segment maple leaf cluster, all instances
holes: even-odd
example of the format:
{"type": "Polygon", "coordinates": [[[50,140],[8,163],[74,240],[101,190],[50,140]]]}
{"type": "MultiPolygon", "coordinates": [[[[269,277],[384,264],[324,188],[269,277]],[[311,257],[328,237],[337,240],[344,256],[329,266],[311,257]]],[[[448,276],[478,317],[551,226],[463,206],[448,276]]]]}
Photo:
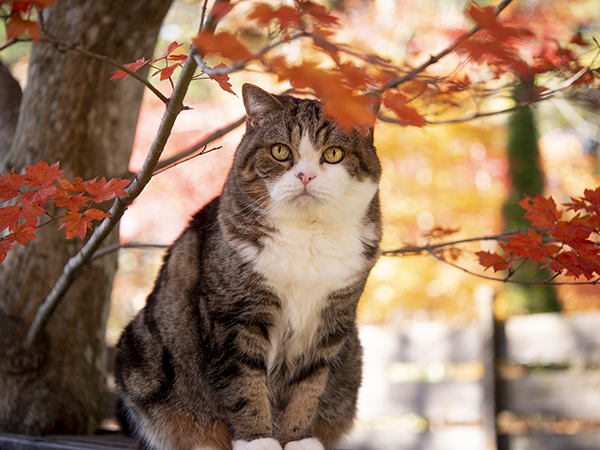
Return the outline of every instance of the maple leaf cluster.
{"type": "Polygon", "coordinates": [[[527,233],[515,233],[500,243],[503,253],[485,251],[477,252],[479,263],[487,269],[491,267],[494,271],[511,270],[517,261],[529,259],[539,263],[541,268],[550,267],[556,274],[561,273],[578,278],[582,275],[589,280],[595,276],[600,276],[600,247],[598,240],[600,233],[600,186],[594,190],[585,190],[583,197],[572,199],[572,203],[565,204],[567,211],[575,211],[575,216],[569,220],[563,220],[564,212],[559,211],[552,197],[546,198],[538,195],[534,198],[527,196],[517,204],[526,210],[524,217],[530,221],[532,226],[527,233]]]}
{"type": "MultiPolygon", "coordinates": [[[[160,82],[171,78],[175,70],[180,67],[187,57],[187,54],[172,54],[175,50],[184,45],[175,41],[169,45],[166,51],[158,58],[151,60],[147,60],[143,57],[132,63],[124,64],[124,67],[130,71],[135,72],[146,65],[154,68],[157,70],[152,74],[152,77],[159,75],[160,82]],[[165,67],[159,69],[154,65],[160,61],[164,61],[165,67]]],[[[129,73],[122,69],[114,72],[110,79],[112,80],[121,78],[125,79],[129,77],[129,73]]]]}
{"type": "MultiPolygon", "coordinates": [[[[540,81],[542,74],[549,85],[567,87],[581,85],[595,85],[598,70],[581,66],[573,47],[590,47],[578,33],[565,45],[560,45],[555,37],[541,36],[523,19],[500,19],[498,8],[471,3],[464,12],[477,28],[470,30],[455,30],[456,40],[446,53],[434,56],[422,66],[412,67],[405,61],[401,66],[372,52],[360,51],[335,41],[336,31],[341,25],[341,20],[322,5],[310,0],[294,0],[292,5],[260,1],[246,8],[243,29],[228,27],[225,19],[241,2],[216,0],[199,34],[192,40],[202,72],[196,79],[204,78],[217,82],[222,89],[235,95],[229,80],[229,75],[249,68],[251,64],[260,65],[261,71],[276,76],[279,82],[289,82],[295,90],[312,92],[323,101],[325,112],[341,126],[348,130],[373,126],[378,116],[385,121],[407,126],[421,127],[434,121],[425,117],[467,107],[476,111],[467,117],[479,117],[481,101],[511,92],[515,85],[526,81],[528,88],[517,101],[527,104],[534,103],[552,95],[554,91],[544,87],[540,81]],[[292,62],[274,49],[300,39],[310,47],[310,56],[292,62]],[[449,53],[456,53],[462,58],[459,67],[446,76],[430,74],[427,69],[449,53]],[[257,47],[257,35],[263,35],[266,45],[257,47]],[[245,34],[254,36],[253,41],[247,39],[245,34]],[[498,80],[502,80],[503,88],[498,88],[498,80]],[[379,95],[362,95],[369,92],[379,95]]],[[[153,72],[163,80],[169,79],[186,55],[170,55],[180,44],[173,42],[162,57],[151,61],[141,59],[124,67],[133,72],[142,67],[164,61],[166,66],[153,72]]],[[[127,77],[128,73],[122,70],[114,73],[113,78],[127,77]]]]}
{"type": "Polygon", "coordinates": [[[0,8],[8,10],[5,17],[6,23],[6,32],[8,40],[19,38],[20,36],[27,35],[36,43],[39,41],[41,33],[40,27],[35,17],[37,11],[55,4],[54,0],[0,0],[0,8]]]}
{"type": "Polygon", "coordinates": [[[84,181],[79,177],[70,180],[62,177],[64,170],[59,169],[59,162],[51,166],[43,160],[36,164],[27,166],[23,175],[13,169],[10,173],[0,175],[0,201],[15,203],[0,208],[0,232],[6,235],[0,239],[0,262],[4,261],[8,251],[12,249],[15,242],[26,246],[30,240],[38,239],[34,233],[38,227],[38,216],[46,214],[53,220],[57,219],[64,223],[58,229],[65,229],[66,239],[78,238],[84,239],[88,229],[92,227],[92,221],[110,216],[99,209],[90,207],[91,204],[101,203],[119,196],[129,196],[123,189],[129,184],[129,180],[114,178],[108,181],[104,178],[84,181]],[[48,201],[53,201],[57,207],[65,207],[69,211],[66,215],[59,217],[52,217],[45,208],[48,201]]]}

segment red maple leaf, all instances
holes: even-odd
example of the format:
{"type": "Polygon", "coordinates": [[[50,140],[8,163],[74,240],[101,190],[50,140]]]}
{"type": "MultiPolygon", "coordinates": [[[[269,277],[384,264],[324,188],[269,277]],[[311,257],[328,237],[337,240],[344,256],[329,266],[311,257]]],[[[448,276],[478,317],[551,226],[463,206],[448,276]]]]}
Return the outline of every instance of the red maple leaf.
{"type": "Polygon", "coordinates": [[[159,74],[160,74],[160,81],[163,81],[167,79],[171,78],[175,70],[176,69],[181,65],[179,64],[175,64],[173,65],[167,65],[167,66],[163,68],[158,70],[152,74],[153,77],[159,74]]]}
{"type": "Polygon", "coordinates": [[[24,183],[26,178],[25,176],[20,174],[13,168],[9,174],[4,174],[0,175],[0,199],[5,202],[10,200],[20,195],[20,190],[24,183]]]}
{"type": "Polygon", "coordinates": [[[598,253],[597,249],[591,250],[592,249],[579,252],[570,250],[559,253],[554,260],[550,262],[550,266],[555,272],[559,272],[565,270],[571,275],[577,278],[583,274],[587,279],[591,279],[595,273],[600,275],[600,256],[598,253]]]}
{"type": "Polygon", "coordinates": [[[82,240],[84,239],[88,229],[90,229],[92,225],[92,220],[95,220],[110,217],[110,215],[100,210],[92,208],[80,213],[81,212],[72,213],[67,216],[60,219],[64,223],[59,228],[59,230],[64,228],[67,240],[79,236],[82,240]]]}
{"type": "Polygon", "coordinates": [[[58,182],[61,188],[66,192],[70,194],[77,194],[85,192],[85,185],[81,177],[76,177],[70,181],[64,178],[58,178],[58,182]]]}
{"type": "Polygon", "coordinates": [[[14,238],[10,235],[0,239],[0,263],[4,261],[7,255],[7,252],[13,249],[13,247],[10,243],[14,242],[14,238]]]}
{"type": "Polygon", "coordinates": [[[549,248],[543,244],[543,236],[530,228],[528,234],[520,233],[515,233],[514,235],[507,238],[507,242],[500,246],[508,253],[514,254],[521,257],[531,258],[533,260],[540,263],[546,262],[546,258],[551,258],[553,255],[549,248]]]}
{"type": "Polygon", "coordinates": [[[130,196],[124,190],[125,187],[129,185],[130,181],[125,179],[114,178],[108,181],[104,177],[100,180],[94,179],[85,183],[86,192],[92,196],[91,200],[95,203],[100,203],[111,199],[117,196],[130,196]]]}
{"type": "Polygon", "coordinates": [[[37,223],[37,216],[47,212],[43,208],[36,203],[34,203],[26,207],[18,205],[11,205],[1,208],[0,209],[0,231],[6,229],[13,230],[18,226],[21,219],[25,219],[30,225],[35,227],[37,223]]]}
{"type": "Polygon", "coordinates": [[[547,228],[552,227],[562,218],[562,213],[558,211],[555,203],[552,197],[546,198],[536,193],[536,198],[532,198],[526,195],[521,201],[516,203],[528,212],[524,213],[524,218],[531,221],[533,227],[547,228]]]}
{"type": "Polygon", "coordinates": [[[66,190],[60,189],[49,197],[54,198],[56,206],[61,207],[67,207],[71,212],[75,212],[79,211],[79,207],[87,205],[90,199],[82,194],[69,194],[66,190]]]}
{"type": "Polygon", "coordinates": [[[507,261],[504,256],[497,253],[492,253],[488,251],[481,251],[476,253],[476,257],[477,256],[479,260],[479,264],[483,266],[487,269],[491,267],[493,268],[495,272],[506,270],[512,267],[516,259],[512,258],[507,261]]]}
{"type": "Polygon", "coordinates": [[[59,161],[51,166],[50,166],[45,161],[41,161],[36,164],[26,166],[25,173],[27,178],[25,184],[32,187],[41,187],[50,185],[60,178],[64,172],[64,170],[59,170],[59,161]]]}
{"type": "Polygon", "coordinates": [[[14,238],[16,242],[22,245],[27,246],[29,240],[37,240],[38,238],[34,233],[36,228],[32,226],[28,221],[27,223],[20,225],[15,228],[11,234],[14,238]]]}
{"type": "MultiPolygon", "coordinates": [[[[209,73],[209,78],[214,81],[216,81],[223,90],[237,96],[237,94],[233,91],[232,86],[229,82],[230,77],[226,74],[220,75],[210,75],[209,73]]],[[[228,66],[222,63],[212,68],[214,69],[221,68],[228,68],[228,66]]]]}
{"type": "MultiPolygon", "coordinates": [[[[143,57],[135,62],[122,65],[133,72],[135,72],[150,62],[143,57]]],[[[127,79],[130,75],[123,70],[119,70],[114,72],[110,79],[111,80],[122,78],[127,79]]]]}
{"type": "Polygon", "coordinates": [[[214,30],[219,22],[240,2],[233,3],[228,0],[219,0],[214,3],[209,15],[208,27],[214,30]]]}
{"type": "Polygon", "coordinates": [[[591,230],[580,223],[581,222],[577,220],[570,223],[566,222],[560,222],[548,233],[558,241],[568,245],[572,248],[579,251],[597,248],[596,243],[588,239],[591,233],[591,230]]]}
{"type": "MultiPolygon", "coordinates": [[[[183,46],[183,44],[176,43],[178,42],[176,41],[175,41],[170,44],[169,45],[166,50],[163,54],[159,59],[168,58],[174,50],[183,46]]],[[[158,61],[156,60],[152,61],[154,62],[158,61]]]]}

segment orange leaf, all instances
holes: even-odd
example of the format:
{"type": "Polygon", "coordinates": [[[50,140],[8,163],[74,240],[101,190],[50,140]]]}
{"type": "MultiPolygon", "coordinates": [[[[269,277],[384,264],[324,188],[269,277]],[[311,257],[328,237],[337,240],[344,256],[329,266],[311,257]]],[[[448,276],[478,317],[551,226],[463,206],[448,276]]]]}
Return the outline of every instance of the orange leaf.
{"type": "Polygon", "coordinates": [[[325,113],[341,127],[347,131],[351,131],[355,127],[363,128],[364,127],[369,128],[373,127],[376,121],[376,117],[373,98],[365,95],[356,96],[350,89],[340,87],[329,94],[324,98],[324,105],[325,113]]]}
{"type": "Polygon", "coordinates": [[[280,24],[280,29],[285,32],[292,26],[298,28],[302,28],[302,21],[296,9],[290,6],[284,5],[276,9],[274,9],[266,3],[257,3],[247,17],[251,20],[256,20],[259,26],[264,27],[274,20],[278,20],[280,24]]]}
{"type": "Polygon", "coordinates": [[[402,125],[412,125],[420,127],[425,126],[425,118],[417,111],[407,105],[408,100],[406,96],[397,91],[387,91],[384,93],[383,102],[384,106],[393,111],[402,125]]]}
{"type": "Polygon", "coordinates": [[[332,15],[328,13],[326,7],[308,0],[307,1],[295,0],[297,5],[301,11],[311,16],[322,24],[326,26],[337,26],[339,23],[339,19],[332,15]]]}
{"type": "Polygon", "coordinates": [[[124,190],[125,187],[129,185],[130,181],[125,179],[114,178],[107,182],[104,176],[101,180],[94,179],[86,182],[85,186],[86,192],[92,196],[91,200],[95,203],[100,203],[111,199],[117,196],[130,196],[124,190]]]}
{"type": "Polygon", "coordinates": [[[64,191],[70,194],[77,193],[81,193],[85,192],[85,185],[81,177],[76,177],[70,181],[64,178],[58,178],[58,182],[64,191]]]}
{"type": "Polygon", "coordinates": [[[194,44],[199,50],[203,57],[212,54],[219,55],[230,60],[236,61],[250,59],[252,56],[251,52],[238,40],[237,36],[229,32],[225,32],[213,33],[207,30],[203,30],[198,37],[193,40],[194,44]]]}
{"type": "MultiPolygon", "coordinates": [[[[124,64],[123,66],[130,70],[130,71],[135,72],[150,62],[143,57],[142,58],[133,63],[124,64]]],[[[130,75],[126,72],[122,70],[114,71],[110,79],[112,80],[120,78],[127,79],[130,75]]]]}
{"type": "Polygon", "coordinates": [[[81,213],[79,212],[70,214],[67,216],[60,219],[64,224],[59,227],[59,230],[65,228],[65,231],[67,239],[71,239],[79,236],[82,240],[84,239],[88,229],[90,229],[92,225],[92,220],[100,219],[110,217],[110,215],[99,210],[93,208],[81,213]]]}
{"type": "Polygon", "coordinates": [[[37,22],[35,21],[22,19],[19,13],[15,12],[8,19],[6,23],[6,30],[8,40],[27,34],[35,43],[39,42],[41,31],[37,22]]]}

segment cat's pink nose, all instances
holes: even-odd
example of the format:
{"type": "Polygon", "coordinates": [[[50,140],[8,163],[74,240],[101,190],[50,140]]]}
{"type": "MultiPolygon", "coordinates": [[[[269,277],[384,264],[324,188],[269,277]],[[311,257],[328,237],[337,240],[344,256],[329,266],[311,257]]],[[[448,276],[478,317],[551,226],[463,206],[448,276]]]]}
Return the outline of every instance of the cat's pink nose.
{"type": "Polygon", "coordinates": [[[302,182],[305,185],[307,185],[310,181],[316,177],[316,175],[312,174],[307,174],[303,172],[298,172],[296,175],[302,182]]]}

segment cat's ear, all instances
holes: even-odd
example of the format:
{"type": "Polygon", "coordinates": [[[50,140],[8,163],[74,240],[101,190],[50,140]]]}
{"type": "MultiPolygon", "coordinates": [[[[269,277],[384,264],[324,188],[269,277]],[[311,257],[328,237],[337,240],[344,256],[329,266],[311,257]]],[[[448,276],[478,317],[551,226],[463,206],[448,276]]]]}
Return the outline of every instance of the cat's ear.
{"type": "Polygon", "coordinates": [[[256,127],[260,122],[264,118],[272,112],[281,110],[285,105],[281,97],[269,93],[254,85],[246,83],[242,87],[242,97],[248,118],[247,123],[250,127],[256,127]]]}

